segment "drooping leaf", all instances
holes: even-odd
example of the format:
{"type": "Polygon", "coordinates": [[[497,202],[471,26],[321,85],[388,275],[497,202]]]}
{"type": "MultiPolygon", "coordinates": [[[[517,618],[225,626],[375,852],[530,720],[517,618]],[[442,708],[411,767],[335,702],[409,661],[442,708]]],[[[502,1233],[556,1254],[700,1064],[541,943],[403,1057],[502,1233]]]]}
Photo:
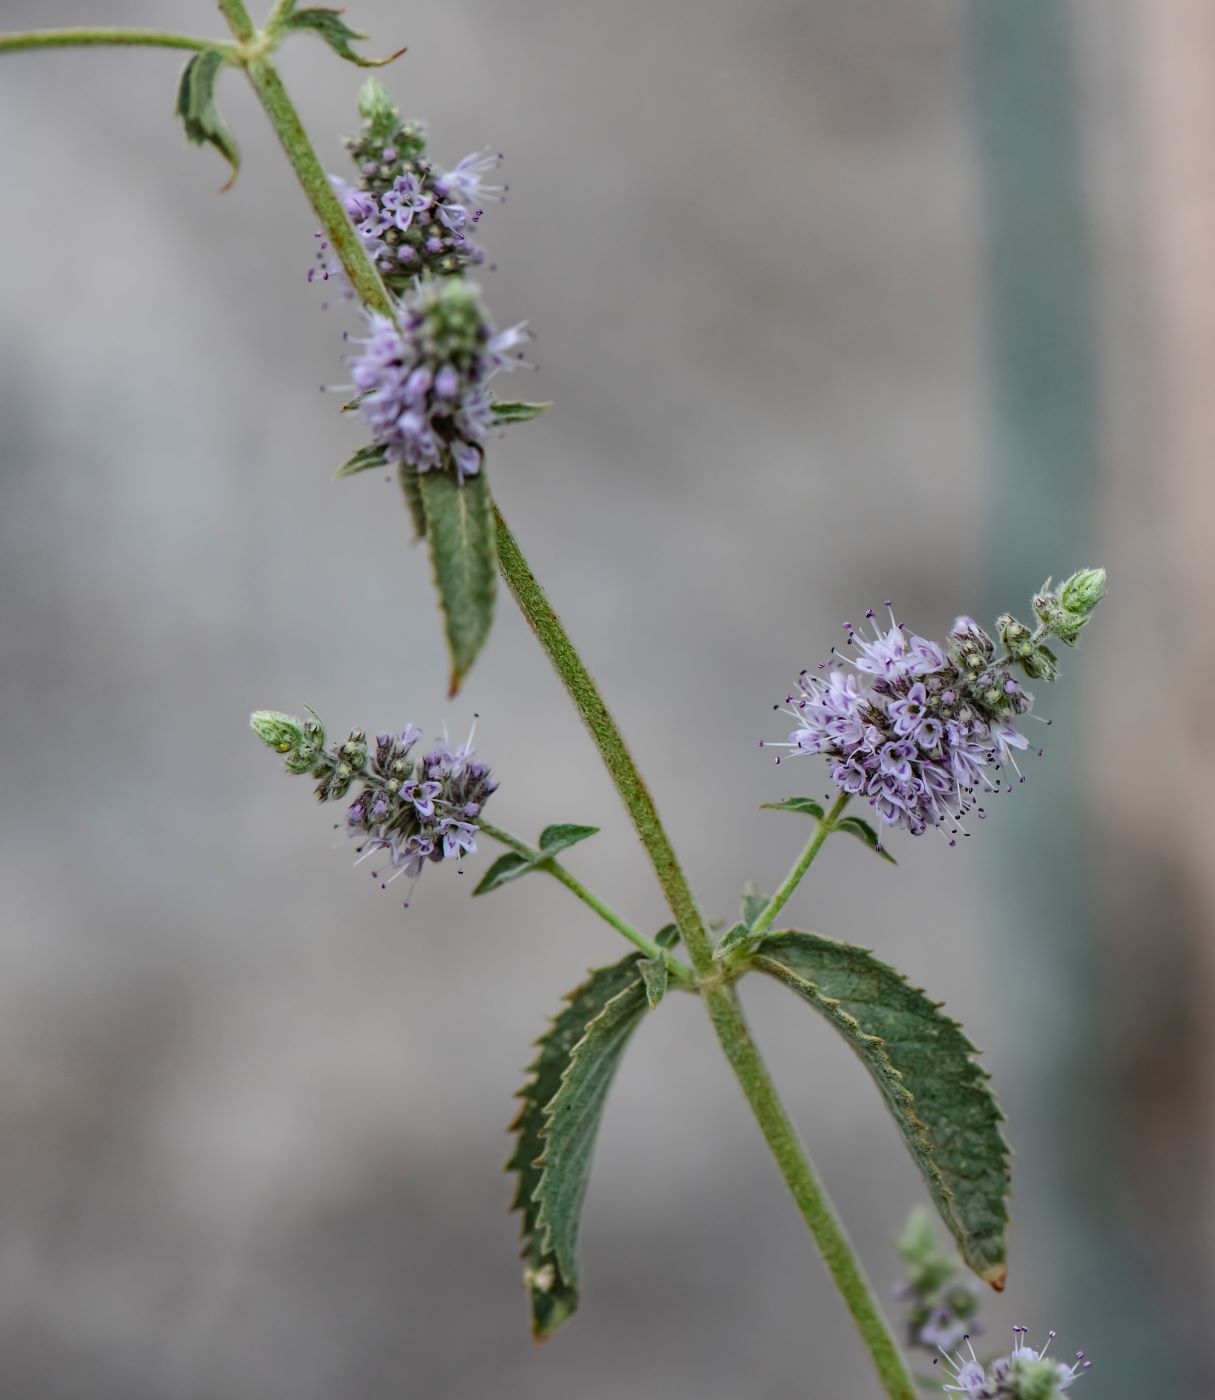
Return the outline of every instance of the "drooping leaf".
{"type": "Polygon", "coordinates": [[[825,816],[825,809],[818,801],[805,797],[791,797],[778,802],[761,804],[761,810],[774,810],[798,812],[812,817],[821,821],[825,816]]]}
{"type": "Polygon", "coordinates": [[[409,510],[415,533],[414,538],[415,543],[425,537],[427,532],[426,513],[417,471],[403,462],[399,464],[398,477],[404,499],[409,510]]]}
{"type": "Polygon", "coordinates": [[[759,915],[767,905],[769,899],[761,893],[753,882],[748,882],[744,887],[741,899],[741,921],[749,927],[752,926],[759,915]]]}
{"type": "Polygon", "coordinates": [[[736,924],[720,939],[713,951],[712,956],[714,961],[719,961],[741,946],[751,941],[753,937],[750,924],[744,921],[736,924]]]}
{"type": "Polygon", "coordinates": [[[382,468],[386,463],[387,448],[379,444],[371,444],[358,450],[334,472],[335,479],[351,476],[369,470],[382,468]]]}
{"type": "Polygon", "coordinates": [[[548,857],[554,856],[573,845],[585,840],[598,833],[599,828],[572,824],[555,824],[547,827],[541,832],[538,845],[540,850],[548,857]]]}
{"type": "Polygon", "coordinates": [[[664,958],[643,958],[637,963],[643,979],[648,1004],[651,1010],[656,1009],[663,999],[668,988],[669,978],[668,966],[664,958]]]}
{"type": "Polygon", "coordinates": [[[492,623],[497,574],[496,535],[489,494],[483,473],[471,476],[458,483],[452,470],[432,470],[418,476],[417,481],[424,510],[434,578],[443,615],[451,663],[450,697],[455,695],[488,636],[492,623]]]}
{"type": "Polygon", "coordinates": [[[877,832],[868,822],[858,817],[848,816],[836,822],[834,830],[854,835],[883,859],[892,864],[898,864],[882,844],[877,832]]]}
{"type": "Polygon", "coordinates": [[[192,57],[182,72],[177,92],[176,113],[182,120],[186,136],[194,144],[210,144],[228,161],[232,173],[221,190],[228,190],[236,180],[240,164],[239,150],[217,107],[214,94],[217,77],[227,60],[221,51],[206,49],[192,57]]]}
{"type": "Polygon", "coordinates": [[[968,1266],[999,1290],[1006,1276],[1005,1237],[1008,1222],[1009,1150],[1000,1130],[1002,1114],[988,1086],[988,1075],[975,1061],[976,1050],[957,1023],[899,973],[866,950],[809,933],[785,932],[766,935],[757,946],[752,965],[784,982],[830,1020],[858,1054],[876,1082],[968,1266]]]}
{"type": "Polygon", "coordinates": [[[512,1208],[523,1214],[524,1278],[531,1305],[533,1335],[545,1340],[577,1309],[579,1298],[576,1249],[579,1213],[586,1186],[592,1149],[608,1087],[629,1035],[646,1011],[647,1001],[636,953],[595,972],[574,991],[537,1045],[539,1053],[529,1068],[529,1080],[518,1096],[523,1104],[511,1129],[518,1141],[506,1168],[519,1174],[512,1208]]]}
{"type": "Polygon", "coordinates": [[[492,405],[492,412],[496,422],[502,424],[525,422],[535,419],[552,406],[552,402],[534,403],[518,401],[509,402],[495,401],[492,405]]]}
{"type": "Polygon", "coordinates": [[[407,51],[403,48],[383,59],[368,59],[355,52],[351,45],[355,42],[365,40],[368,36],[349,27],[341,17],[342,10],[323,7],[310,7],[302,10],[295,10],[288,17],[284,28],[290,30],[309,30],[316,33],[344,59],[360,67],[369,68],[386,66],[407,51]]]}
{"type": "Polygon", "coordinates": [[[474,896],[482,895],[516,879],[536,868],[536,862],[521,854],[509,852],[495,860],[473,891],[474,896]]]}

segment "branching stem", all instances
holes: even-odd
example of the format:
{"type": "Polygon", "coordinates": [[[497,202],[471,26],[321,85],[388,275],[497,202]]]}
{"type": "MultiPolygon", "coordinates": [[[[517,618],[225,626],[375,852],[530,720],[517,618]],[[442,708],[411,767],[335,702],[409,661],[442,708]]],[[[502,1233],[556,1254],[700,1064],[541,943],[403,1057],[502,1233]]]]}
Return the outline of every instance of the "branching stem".
{"type": "Polygon", "coordinates": [[[752,924],[752,934],[758,936],[770,928],[776,916],[788,901],[819,852],[848,803],[849,795],[842,792],[824,818],[817,820],[816,829],[802,853],[784,881],[752,924]]]}
{"type": "Polygon", "coordinates": [[[61,28],[0,35],[0,53],[52,48],[92,46],[149,47],[199,52],[210,50],[221,52],[230,63],[238,61],[238,47],[228,42],[187,35],[136,28],[99,27],[95,28],[61,28]]]}

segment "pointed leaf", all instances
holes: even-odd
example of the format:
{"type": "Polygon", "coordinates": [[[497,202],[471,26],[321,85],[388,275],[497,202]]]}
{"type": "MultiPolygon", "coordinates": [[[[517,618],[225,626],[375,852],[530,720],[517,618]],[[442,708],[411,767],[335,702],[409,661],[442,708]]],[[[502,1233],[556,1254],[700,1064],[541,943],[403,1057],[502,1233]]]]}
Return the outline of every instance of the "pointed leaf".
{"type": "Polygon", "coordinates": [[[334,472],[335,479],[351,476],[365,471],[381,468],[385,465],[387,448],[378,444],[371,444],[358,450],[334,472]]]}
{"type": "Polygon", "coordinates": [[[227,190],[235,181],[240,165],[239,151],[231,134],[219,113],[214,97],[215,82],[226,61],[222,52],[208,49],[200,52],[188,62],[180,78],[175,112],[182,120],[187,138],[194,144],[210,144],[227,160],[232,174],[222,189],[227,190]]]}
{"type": "Polygon", "coordinates": [[[819,820],[823,819],[825,815],[825,809],[818,801],[805,797],[791,797],[779,802],[761,804],[761,810],[773,810],[799,812],[819,820]]]}
{"type": "Polygon", "coordinates": [[[495,401],[491,406],[495,421],[501,424],[524,422],[535,419],[552,406],[551,402],[540,403],[495,401]]]}
{"type": "Polygon", "coordinates": [[[668,967],[665,959],[641,959],[638,964],[643,980],[647,999],[650,1009],[656,1009],[664,997],[668,988],[669,976],[668,967]]]}
{"type": "Polygon", "coordinates": [[[599,828],[570,824],[557,824],[546,827],[541,833],[539,839],[539,848],[547,856],[554,856],[563,850],[598,833],[599,828]]]}
{"type": "Polygon", "coordinates": [[[768,898],[760,892],[754,882],[748,882],[744,887],[741,900],[741,920],[750,928],[768,903],[768,898]]]}
{"type": "Polygon", "coordinates": [[[976,1050],[956,1022],[941,1013],[940,1006],[867,950],[804,932],[785,932],[766,936],[757,946],[752,965],[787,984],[831,1021],[850,1043],[875,1080],[927,1182],[941,1216],[954,1235],[968,1266],[997,1289],[1005,1280],[1005,1236],[1008,1220],[1009,1150],[998,1126],[1004,1119],[989,1088],[988,1077],[975,1061],[976,1050]]]}
{"type": "Polygon", "coordinates": [[[506,1167],[519,1175],[512,1208],[523,1214],[525,1280],[531,1304],[533,1333],[539,1341],[548,1337],[576,1310],[580,1296],[570,1236],[570,1212],[575,1243],[578,1210],[585,1187],[589,1158],[606,1088],[627,1036],[647,1007],[636,954],[592,973],[587,981],[568,996],[567,1003],[538,1042],[539,1053],[528,1069],[530,1078],[518,1096],[523,1103],[511,1130],[517,1135],[516,1148],[506,1167]],[[589,1079],[606,1077],[597,1105],[589,1103],[580,1130],[564,1107],[557,1126],[545,1114],[572,1075],[583,1092],[589,1079]],[[545,1133],[557,1128],[556,1141],[548,1140],[547,1159],[555,1146],[559,1160],[578,1158],[570,1149],[576,1140],[582,1145],[581,1158],[571,1163],[564,1191],[540,1156],[546,1145],[545,1133]],[[612,1006],[611,1034],[599,1022],[612,1006]],[[563,1246],[559,1255],[552,1220],[560,1222],[555,1233],[563,1246]],[[577,1072],[572,1068],[576,1051],[580,1062],[577,1072]]]}
{"type": "Polygon", "coordinates": [[[534,868],[534,863],[523,855],[509,851],[494,862],[472,892],[475,897],[491,891],[527,873],[534,868]]]}
{"type": "Polygon", "coordinates": [[[680,935],[677,925],[672,923],[666,925],[656,933],[654,941],[661,947],[665,949],[671,949],[678,943],[680,935]]]}
{"type": "Polygon", "coordinates": [[[712,956],[714,961],[720,961],[729,953],[752,940],[750,923],[744,922],[739,922],[732,927],[722,938],[713,950],[712,956]]]}
{"type": "Polygon", "coordinates": [[[411,516],[414,529],[414,543],[426,537],[427,530],[425,506],[423,500],[417,471],[402,462],[399,466],[398,477],[402,492],[411,516]]]}
{"type": "Polygon", "coordinates": [[[316,33],[330,45],[341,57],[358,66],[365,68],[385,66],[405,52],[403,48],[383,59],[368,59],[356,53],[351,47],[352,43],[366,39],[366,35],[349,27],[341,17],[342,10],[319,7],[310,7],[290,14],[284,27],[289,30],[310,30],[316,33]]]}
{"type": "Polygon", "coordinates": [[[492,622],[497,572],[496,533],[484,474],[471,476],[458,483],[452,470],[430,470],[417,478],[424,510],[435,583],[443,613],[452,666],[449,696],[454,696],[488,636],[492,622]]]}
{"type": "Polygon", "coordinates": [[[898,864],[881,843],[880,838],[874,828],[866,821],[858,817],[844,817],[835,824],[834,830],[854,835],[885,860],[892,864],[898,864]]]}

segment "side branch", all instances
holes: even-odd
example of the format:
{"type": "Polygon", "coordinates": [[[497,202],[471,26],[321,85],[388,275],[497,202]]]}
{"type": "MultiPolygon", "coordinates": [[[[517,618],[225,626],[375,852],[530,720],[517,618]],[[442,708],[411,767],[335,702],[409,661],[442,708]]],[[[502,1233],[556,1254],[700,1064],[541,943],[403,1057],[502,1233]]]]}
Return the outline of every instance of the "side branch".
{"type": "Polygon", "coordinates": [[[227,42],[194,36],[150,30],[102,27],[98,28],[69,28],[42,30],[0,35],[0,52],[86,46],[116,46],[151,47],[199,52],[214,51],[222,53],[229,62],[238,62],[237,47],[227,42]]]}

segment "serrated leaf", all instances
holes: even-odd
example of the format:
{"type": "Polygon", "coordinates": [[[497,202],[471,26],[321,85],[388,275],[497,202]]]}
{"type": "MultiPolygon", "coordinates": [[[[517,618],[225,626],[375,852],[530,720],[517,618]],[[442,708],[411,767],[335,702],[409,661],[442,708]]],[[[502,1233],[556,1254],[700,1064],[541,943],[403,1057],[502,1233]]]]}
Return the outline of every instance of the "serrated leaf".
{"type": "Polygon", "coordinates": [[[680,935],[677,925],[672,923],[666,925],[656,933],[654,940],[658,946],[667,949],[673,948],[679,941],[680,935]]]}
{"type": "Polygon", "coordinates": [[[648,1004],[650,1009],[656,1009],[663,999],[668,988],[669,972],[665,959],[641,959],[638,964],[642,976],[648,1004]]]}
{"type": "Polygon", "coordinates": [[[548,857],[554,856],[573,845],[585,840],[598,833],[599,828],[572,824],[555,824],[547,827],[541,832],[538,844],[541,851],[548,857]]]}
{"type": "Polygon", "coordinates": [[[761,810],[770,810],[791,811],[808,815],[821,821],[825,816],[825,809],[818,801],[805,797],[791,797],[779,802],[761,804],[761,810]]]}
{"type": "Polygon", "coordinates": [[[451,661],[450,698],[454,696],[488,636],[492,623],[497,574],[496,534],[488,490],[483,474],[472,475],[458,483],[452,470],[431,470],[417,477],[424,512],[434,578],[439,597],[451,661]]]}
{"type": "Polygon", "coordinates": [[[1008,1221],[1009,1151],[998,1126],[1004,1119],[989,1088],[987,1074],[975,1061],[976,1050],[956,1022],[941,1013],[940,1006],[867,950],[807,933],[787,932],[765,936],[754,953],[753,966],[783,981],[829,1019],[848,1041],[871,1073],[926,1181],[934,1201],[968,1265],[997,1290],[1005,1280],[1005,1235],[1008,1221]]]}
{"type": "Polygon", "coordinates": [[[744,887],[741,899],[741,919],[748,927],[752,926],[759,915],[767,905],[769,899],[760,892],[754,882],[748,882],[744,887]]]}
{"type": "Polygon", "coordinates": [[[386,66],[407,51],[404,47],[384,59],[368,59],[355,52],[351,45],[368,37],[364,34],[354,30],[341,18],[343,11],[337,9],[318,7],[310,7],[290,14],[284,27],[288,30],[309,30],[315,32],[323,39],[344,59],[362,68],[370,68],[386,66]]]}
{"type": "Polygon", "coordinates": [[[409,510],[415,533],[414,538],[415,543],[426,537],[426,511],[416,470],[403,462],[399,464],[398,478],[405,501],[409,510]]]}
{"type": "Polygon", "coordinates": [[[502,424],[525,422],[535,419],[552,406],[552,402],[534,403],[519,401],[506,402],[496,401],[490,406],[496,422],[502,424]]]}
{"type": "Polygon", "coordinates": [[[722,938],[714,948],[712,955],[714,961],[720,961],[729,953],[748,942],[752,939],[751,926],[749,922],[739,922],[732,927],[722,938]]]}
{"type": "Polygon", "coordinates": [[[387,448],[379,444],[371,444],[358,450],[334,472],[335,479],[351,476],[369,470],[381,468],[386,464],[387,448]]]}
{"type": "Polygon", "coordinates": [[[179,82],[176,106],[176,113],[182,120],[186,136],[193,144],[210,144],[227,160],[231,168],[231,175],[221,190],[228,190],[236,179],[240,164],[239,150],[216,105],[214,94],[216,80],[227,59],[217,50],[207,49],[200,52],[187,63],[179,82]]]}
{"type": "Polygon", "coordinates": [[[835,823],[834,830],[854,835],[873,851],[891,864],[898,864],[882,844],[877,832],[868,822],[858,817],[843,817],[835,823]]]}
{"type": "Polygon", "coordinates": [[[491,891],[524,875],[535,867],[535,863],[527,857],[514,852],[510,852],[498,858],[490,867],[472,892],[475,897],[491,891]]]}
{"type": "Polygon", "coordinates": [[[540,1052],[529,1067],[530,1079],[518,1095],[523,1104],[511,1129],[517,1136],[516,1148],[506,1166],[519,1175],[512,1208],[523,1214],[525,1281],[530,1299],[533,1333],[539,1341],[548,1338],[577,1309],[579,1296],[576,1255],[578,1213],[585,1190],[591,1151],[608,1086],[629,1034],[643,1015],[647,1005],[636,953],[594,973],[574,991],[537,1045],[540,1052]],[[556,1116],[547,1113],[564,1093],[564,1105],[556,1116]],[[585,1114],[570,1113],[571,1099],[585,1106],[585,1114]],[[558,1173],[552,1165],[554,1154],[565,1168],[558,1173]]]}

